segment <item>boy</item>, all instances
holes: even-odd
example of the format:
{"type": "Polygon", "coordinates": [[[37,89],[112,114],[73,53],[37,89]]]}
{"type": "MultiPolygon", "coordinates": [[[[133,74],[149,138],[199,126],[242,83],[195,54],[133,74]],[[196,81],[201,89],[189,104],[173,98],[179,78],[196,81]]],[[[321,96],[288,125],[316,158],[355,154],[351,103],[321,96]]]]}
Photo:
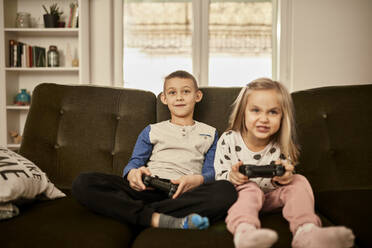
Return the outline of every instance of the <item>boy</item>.
{"type": "Polygon", "coordinates": [[[233,185],[226,180],[214,181],[214,155],[218,137],[216,129],[203,123],[193,120],[194,108],[196,103],[201,101],[203,94],[198,88],[195,78],[186,71],[177,71],[172,73],[165,78],[161,101],[168,106],[171,116],[170,120],[150,125],[145,128],[138,137],[131,159],[124,170],[123,177],[98,173],[83,173],[76,178],[73,184],[72,193],[81,203],[94,211],[121,221],[144,226],[189,229],[206,229],[209,225],[209,221],[214,222],[224,217],[228,209],[238,197],[233,185]],[[178,188],[170,200],[164,192],[146,187],[141,179],[144,174],[166,179],[170,179],[172,183],[178,184],[178,188]]]}

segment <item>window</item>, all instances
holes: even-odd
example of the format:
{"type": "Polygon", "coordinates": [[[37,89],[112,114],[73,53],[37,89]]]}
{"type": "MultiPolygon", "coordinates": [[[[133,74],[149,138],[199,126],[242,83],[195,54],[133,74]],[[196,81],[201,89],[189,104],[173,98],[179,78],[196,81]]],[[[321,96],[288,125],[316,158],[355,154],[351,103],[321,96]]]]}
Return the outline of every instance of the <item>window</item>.
{"type": "Polygon", "coordinates": [[[261,76],[272,77],[272,47],[273,5],[271,1],[255,0],[180,0],[176,1],[166,0],[124,0],[123,8],[124,30],[123,68],[124,80],[124,87],[144,89],[152,91],[157,94],[161,91],[164,77],[175,70],[185,70],[194,74],[198,80],[200,85],[219,86],[241,86],[254,79],[261,76]]]}
{"type": "Polygon", "coordinates": [[[247,1],[212,1],[209,8],[209,66],[208,70],[209,80],[209,85],[214,86],[241,86],[259,77],[272,77],[272,71],[272,6],[271,2],[259,1],[261,2],[247,1]]]}

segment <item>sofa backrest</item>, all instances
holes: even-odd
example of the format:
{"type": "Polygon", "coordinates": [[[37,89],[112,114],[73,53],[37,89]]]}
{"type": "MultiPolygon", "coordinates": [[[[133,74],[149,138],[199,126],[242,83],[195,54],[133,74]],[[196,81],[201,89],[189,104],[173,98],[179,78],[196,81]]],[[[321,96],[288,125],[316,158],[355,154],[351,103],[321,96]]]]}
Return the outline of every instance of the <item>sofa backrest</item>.
{"type": "Polygon", "coordinates": [[[295,105],[298,135],[301,147],[301,151],[300,164],[297,169],[301,173],[305,174],[312,184],[314,191],[322,191],[352,189],[363,189],[372,188],[372,115],[372,84],[368,85],[338,86],[311,89],[292,93],[292,97],[295,105]]]}
{"type": "MultiPolygon", "coordinates": [[[[138,135],[146,125],[169,119],[169,111],[153,93],[130,89],[87,86],[71,86],[52,84],[40,84],[34,90],[32,103],[26,123],[20,153],[38,165],[58,187],[69,189],[74,178],[80,173],[86,171],[95,171],[120,175],[130,157],[138,135]]],[[[372,132],[372,85],[361,85],[359,86],[343,86],[327,87],[301,91],[292,93],[296,111],[297,130],[301,147],[301,158],[297,170],[309,179],[315,191],[336,190],[359,188],[372,188],[372,160],[371,150],[372,132]]],[[[204,98],[196,106],[194,116],[196,120],[206,123],[217,128],[220,136],[226,128],[231,107],[241,88],[225,88],[203,87],[204,98]]]]}
{"type": "Polygon", "coordinates": [[[95,171],[120,175],[129,158],[138,135],[146,125],[156,122],[156,97],[153,93],[137,90],[87,86],[72,86],[52,84],[40,84],[33,91],[32,104],[25,125],[20,153],[32,161],[48,174],[49,178],[58,187],[67,189],[71,188],[72,181],[81,171],[95,171]]]}
{"type": "MultiPolygon", "coordinates": [[[[80,172],[95,171],[121,175],[124,167],[128,162],[138,135],[146,125],[169,119],[169,112],[167,106],[162,104],[153,93],[130,89],[77,85],[73,86],[45,83],[37,86],[34,91],[32,103],[25,126],[20,153],[32,161],[48,174],[49,178],[60,188],[70,189],[73,180],[80,172]]],[[[231,105],[239,92],[240,88],[207,88],[202,88],[204,95],[202,101],[196,105],[195,114],[195,119],[216,127],[220,135],[226,128],[231,105]]]]}

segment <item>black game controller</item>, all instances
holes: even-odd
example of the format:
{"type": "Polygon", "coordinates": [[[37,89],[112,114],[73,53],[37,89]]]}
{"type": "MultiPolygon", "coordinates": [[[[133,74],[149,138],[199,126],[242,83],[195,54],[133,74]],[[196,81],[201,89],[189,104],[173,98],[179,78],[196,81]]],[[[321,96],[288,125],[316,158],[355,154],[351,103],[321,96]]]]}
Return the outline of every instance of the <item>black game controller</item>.
{"type": "Polygon", "coordinates": [[[157,176],[154,177],[143,174],[142,176],[142,180],[146,187],[152,187],[158,189],[167,193],[169,198],[172,198],[173,194],[177,191],[178,185],[176,184],[170,183],[172,182],[168,179],[164,179],[160,178],[157,176]]]}
{"type": "Polygon", "coordinates": [[[239,167],[239,172],[245,175],[249,178],[263,177],[264,178],[271,178],[275,176],[280,176],[284,175],[285,171],[285,167],[281,165],[266,165],[262,166],[252,165],[243,165],[239,167]]]}

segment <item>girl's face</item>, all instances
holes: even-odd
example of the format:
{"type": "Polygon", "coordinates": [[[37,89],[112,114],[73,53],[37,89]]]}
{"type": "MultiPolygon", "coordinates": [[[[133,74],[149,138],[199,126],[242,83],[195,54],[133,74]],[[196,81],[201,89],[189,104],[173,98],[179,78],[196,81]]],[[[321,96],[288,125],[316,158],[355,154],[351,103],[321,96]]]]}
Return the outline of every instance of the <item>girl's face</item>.
{"type": "Polygon", "coordinates": [[[254,90],[248,97],[247,105],[245,111],[245,124],[247,131],[245,138],[246,142],[252,145],[262,146],[266,146],[270,141],[271,136],[275,134],[279,129],[281,124],[282,114],[282,109],[279,101],[277,92],[274,90],[254,90]]]}

